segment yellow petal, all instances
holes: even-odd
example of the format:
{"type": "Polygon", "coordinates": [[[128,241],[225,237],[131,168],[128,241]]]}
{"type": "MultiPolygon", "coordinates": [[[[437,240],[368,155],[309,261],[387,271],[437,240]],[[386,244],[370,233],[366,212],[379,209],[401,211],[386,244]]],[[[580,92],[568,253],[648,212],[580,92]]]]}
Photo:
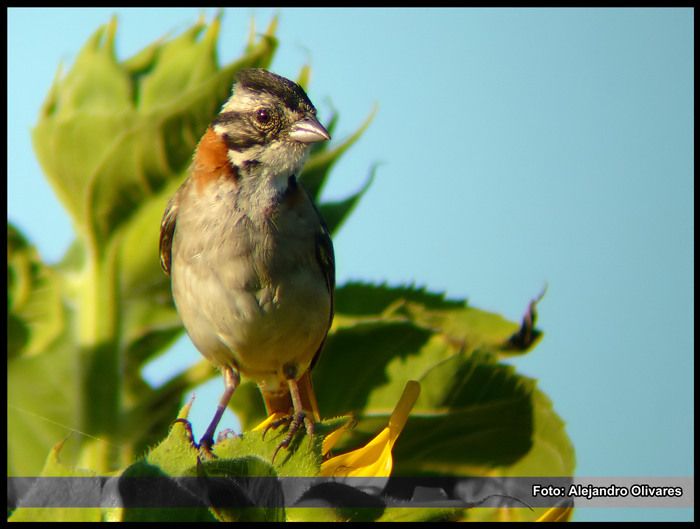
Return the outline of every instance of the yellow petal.
{"type": "Polygon", "coordinates": [[[569,521],[573,513],[573,508],[569,507],[552,507],[536,520],[538,522],[556,522],[569,521]]]}
{"type": "Polygon", "coordinates": [[[272,423],[285,417],[287,415],[281,412],[277,412],[267,417],[264,421],[263,421],[252,429],[252,431],[264,430],[266,428],[272,423]]]}
{"type": "Polygon", "coordinates": [[[332,458],[321,464],[321,475],[329,477],[389,477],[393,466],[393,461],[391,451],[395,442],[406,424],[407,418],[417,399],[420,392],[420,384],[415,381],[409,381],[405,387],[403,393],[390,418],[388,426],[383,430],[365,446],[350,452],[332,458]]]}
{"type": "Polygon", "coordinates": [[[420,384],[416,381],[410,380],[407,383],[400,399],[391,415],[389,422],[389,426],[392,446],[403,429],[410,413],[420,393],[420,384]]]}
{"type": "Polygon", "coordinates": [[[347,422],[335,430],[330,433],[323,439],[322,448],[322,454],[324,455],[328,453],[337,443],[341,437],[343,433],[345,433],[353,423],[353,420],[348,420],[347,422]]]}

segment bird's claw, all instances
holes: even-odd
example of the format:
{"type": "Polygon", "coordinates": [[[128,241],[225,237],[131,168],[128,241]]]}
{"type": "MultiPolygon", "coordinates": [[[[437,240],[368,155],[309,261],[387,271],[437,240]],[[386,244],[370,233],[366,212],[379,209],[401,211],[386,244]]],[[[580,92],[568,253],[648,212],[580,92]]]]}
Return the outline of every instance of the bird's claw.
{"type": "Polygon", "coordinates": [[[288,424],[292,422],[295,415],[291,414],[286,416],[282,417],[271,422],[267,425],[263,431],[262,440],[264,440],[267,433],[270,429],[276,430],[280,426],[284,424],[288,424]]]}
{"type": "Polygon", "coordinates": [[[289,427],[287,433],[275,450],[272,457],[271,461],[273,464],[280,449],[289,447],[294,437],[303,424],[305,427],[306,431],[309,435],[313,435],[313,423],[309,420],[304,411],[300,411],[280,419],[270,424],[266,429],[273,427],[275,428],[284,423],[289,423],[289,427]],[[276,427],[274,423],[278,423],[276,427]]]}

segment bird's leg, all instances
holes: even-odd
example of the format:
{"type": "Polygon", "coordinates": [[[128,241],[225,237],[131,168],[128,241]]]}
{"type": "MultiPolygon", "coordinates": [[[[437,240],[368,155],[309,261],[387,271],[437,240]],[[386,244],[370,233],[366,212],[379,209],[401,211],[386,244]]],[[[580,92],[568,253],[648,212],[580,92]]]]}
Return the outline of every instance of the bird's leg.
{"type": "Polygon", "coordinates": [[[227,365],[223,370],[225,389],[221,397],[215,414],[207,429],[199,442],[199,447],[209,452],[214,443],[214,433],[231,398],[240,381],[240,377],[237,371],[227,365]]]}
{"type": "Polygon", "coordinates": [[[287,434],[277,447],[273,454],[272,463],[281,448],[287,448],[290,444],[295,435],[303,423],[309,435],[313,435],[314,425],[312,420],[303,409],[301,396],[297,382],[293,377],[287,380],[289,391],[293,405],[293,414],[285,420],[290,421],[289,428],[287,434]]]}

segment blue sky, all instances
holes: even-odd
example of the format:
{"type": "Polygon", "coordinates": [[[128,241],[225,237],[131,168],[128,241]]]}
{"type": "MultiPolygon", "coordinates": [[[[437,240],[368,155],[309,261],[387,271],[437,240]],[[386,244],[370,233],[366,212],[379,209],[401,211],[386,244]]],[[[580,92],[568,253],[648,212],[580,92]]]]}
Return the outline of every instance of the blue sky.
{"type": "MultiPolygon", "coordinates": [[[[292,79],[307,61],[313,69],[309,94],[324,118],[333,107],[341,113],[336,139],[353,132],[377,103],[379,111],[368,131],[336,168],[324,197],[338,199],[362,185],[373,163],[381,162],[374,184],[335,240],[338,280],[360,279],[398,283],[415,282],[518,321],[529,300],[547,283],[549,291],[539,307],[544,339],[532,353],[514,363],[551,397],[576,447],[579,476],[688,476],[693,474],[694,221],[693,14],[691,9],[435,9],[281,9],[278,36],[281,42],[271,69],[292,79]]],[[[201,15],[197,9],[9,9],[8,20],[8,217],[27,233],[47,262],[58,260],[72,238],[71,224],[48,186],[34,157],[29,134],[60,61],[69,65],[88,36],[115,12],[119,21],[117,52],[123,59],[162,35],[181,31],[201,15]]],[[[276,9],[226,10],[220,40],[220,60],[229,62],[243,50],[253,14],[262,32],[276,9]]],[[[613,511],[579,510],[575,519],[689,519],[691,511],[613,511]]],[[[154,383],[200,358],[185,337],[167,359],[148,368],[154,383]]],[[[197,392],[195,430],[202,431],[223,385],[218,378],[197,392]]]]}

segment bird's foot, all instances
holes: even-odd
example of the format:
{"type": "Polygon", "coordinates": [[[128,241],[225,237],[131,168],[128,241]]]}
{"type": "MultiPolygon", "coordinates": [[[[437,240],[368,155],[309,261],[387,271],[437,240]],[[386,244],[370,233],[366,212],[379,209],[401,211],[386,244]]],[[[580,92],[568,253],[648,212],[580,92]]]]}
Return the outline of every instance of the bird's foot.
{"type": "Polygon", "coordinates": [[[273,464],[277,455],[282,448],[289,448],[290,445],[298,431],[304,426],[307,434],[311,436],[313,435],[314,425],[305,412],[302,410],[281,418],[273,422],[267,426],[263,435],[263,439],[265,434],[270,428],[275,429],[284,424],[289,424],[288,430],[285,436],[276,448],[273,454],[271,461],[273,464]]]}

